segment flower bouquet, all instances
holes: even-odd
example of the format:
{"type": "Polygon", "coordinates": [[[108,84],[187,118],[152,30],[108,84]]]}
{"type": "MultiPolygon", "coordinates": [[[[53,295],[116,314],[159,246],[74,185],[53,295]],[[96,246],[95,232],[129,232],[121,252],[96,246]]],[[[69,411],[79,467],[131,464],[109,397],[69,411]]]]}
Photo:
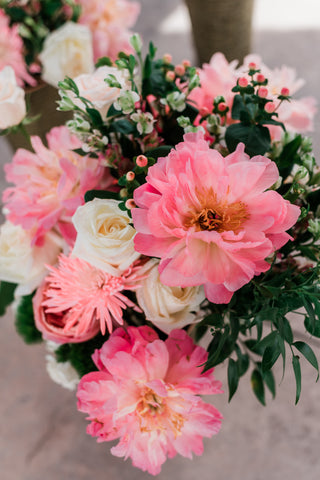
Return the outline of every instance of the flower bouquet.
{"type": "Polygon", "coordinates": [[[12,184],[3,194],[6,222],[1,226],[0,243],[1,311],[13,301],[17,330],[28,343],[45,340],[48,349],[47,366],[52,379],[69,389],[77,388],[78,409],[88,414],[88,433],[101,442],[120,440],[111,450],[114,455],[131,459],[134,466],[157,475],[167,457],[201,455],[203,448],[202,438],[218,433],[223,415],[199,396],[221,393],[221,382],[213,376],[214,366],[228,362],[227,385],[230,400],[236,392],[240,378],[250,371],[252,392],[265,405],[265,388],[275,397],[274,364],[282,359],[283,372],[289,355],[296,380],[296,403],[301,395],[301,358],[319,371],[317,358],[310,345],[294,329],[291,313],[297,313],[309,337],[320,338],[319,281],[319,221],[320,173],[313,157],[311,141],[300,134],[311,129],[315,108],[313,98],[291,99],[291,95],[303,84],[288,67],[272,71],[257,57],[249,56],[240,67],[217,54],[199,70],[186,61],[174,66],[170,55],[157,59],[153,43],[144,57],[140,37],[134,34],[131,41],[135,54],[120,53],[115,61],[106,57],[99,59],[94,73],[61,80],[59,110],[74,112],[67,126],[54,128],[47,134],[47,147],[36,136],[31,139],[34,152],[18,149],[11,164],[5,165],[6,179],[12,184]]]}

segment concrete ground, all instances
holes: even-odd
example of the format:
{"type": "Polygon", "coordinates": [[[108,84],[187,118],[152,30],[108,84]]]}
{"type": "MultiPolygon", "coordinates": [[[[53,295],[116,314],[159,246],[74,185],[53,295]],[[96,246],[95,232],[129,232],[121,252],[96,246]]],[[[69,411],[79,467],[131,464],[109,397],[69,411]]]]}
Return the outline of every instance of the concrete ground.
{"type": "MultiPolygon", "coordinates": [[[[1,321],[0,352],[1,389],[0,406],[1,423],[0,432],[0,480],[112,480],[116,479],[129,480],[148,479],[149,475],[131,467],[130,461],[125,462],[109,454],[109,444],[97,444],[94,439],[85,434],[85,415],[77,412],[74,393],[65,390],[52,382],[45,371],[43,346],[26,346],[14,330],[12,313],[8,313],[1,321]]],[[[262,407],[251,392],[248,377],[244,378],[232,402],[228,404],[226,394],[214,397],[214,403],[224,416],[221,432],[211,440],[205,441],[205,451],[202,457],[197,457],[192,461],[179,457],[167,461],[158,479],[193,480],[197,478],[208,479],[250,480],[318,480],[320,476],[320,384],[315,382],[315,371],[302,361],[303,376],[302,395],[298,405],[294,406],[294,383],[289,360],[285,380],[278,386],[276,400],[268,399],[268,407],[262,407]]],[[[253,51],[262,55],[266,64],[273,67],[284,64],[294,66],[307,83],[301,94],[316,96],[320,104],[319,80],[320,28],[320,10],[318,0],[257,0],[254,22],[253,51]]],[[[142,0],[143,7],[137,30],[141,32],[146,42],[152,39],[159,48],[160,53],[173,52],[175,61],[193,57],[187,17],[182,0],[142,0]]],[[[1,139],[0,154],[2,164],[9,160],[10,152],[5,142],[1,139]]],[[[316,153],[320,154],[319,132],[320,128],[318,115],[314,137],[316,153]]],[[[216,369],[216,376],[226,385],[226,367],[222,365],[216,369]]],[[[303,339],[303,328],[296,319],[297,339],[303,339]]],[[[319,342],[312,345],[319,355],[319,342]]],[[[277,378],[280,384],[281,373],[279,368],[277,378]]],[[[1,188],[5,185],[2,177],[1,188]]]]}

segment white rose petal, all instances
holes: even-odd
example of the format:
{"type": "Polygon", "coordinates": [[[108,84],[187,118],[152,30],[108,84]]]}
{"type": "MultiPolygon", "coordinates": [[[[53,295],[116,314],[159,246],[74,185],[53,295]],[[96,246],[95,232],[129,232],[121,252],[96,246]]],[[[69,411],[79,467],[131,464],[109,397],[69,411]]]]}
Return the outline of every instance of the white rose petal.
{"type": "Polygon", "coordinates": [[[62,239],[57,235],[50,232],[44,238],[44,242],[42,246],[31,246],[32,237],[29,231],[25,231],[20,225],[15,225],[7,220],[0,228],[0,280],[18,284],[15,295],[20,296],[31,294],[41,283],[44,277],[49,273],[44,264],[54,264],[62,247],[62,239]]]}
{"type": "Polygon", "coordinates": [[[114,276],[118,276],[128,268],[141,255],[134,248],[134,238],[136,231],[130,224],[131,220],[126,211],[121,211],[118,206],[120,202],[110,199],[101,199],[95,198],[95,199],[78,208],[72,219],[74,225],[77,231],[77,236],[72,255],[86,261],[97,268],[99,268],[114,276]]]}
{"type": "Polygon", "coordinates": [[[47,371],[51,379],[56,383],[67,389],[71,390],[75,390],[78,383],[80,379],[78,373],[74,368],[69,361],[65,362],[57,362],[56,358],[52,355],[46,355],[46,365],[47,371]]]}
{"type": "Polygon", "coordinates": [[[55,86],[67,76],[74,78],[84,73],[91,73],[94,69],[92,39],[91,32],[87,26],[73,23],[74,22],[67,22],[61,27],[49,34],[44,43],[44,47],[39,57],[42,63],[43,68],[42,75],[43,80],[49,84],[55,86]]]}
{"type": "Polygon", "coordinates": [[[14,70],[9,66],[5,66],[0,72],[0,129],[5,129],[18,124],[22,121],[26,114],[25,94],[23,89],[18,86],[16,80],[14,70]]]}
{"type": "Polygon", "coordinates": [[[145,265],[144,269],[148,274],[146,278],[138,283],[142,286],[136,290],[138,304],[144,312],[147,319],[155,325],[161,330],[167,333],[176,328],[181,328],[189,324],[194,323],[202,319],[195,313],[191,313],[198,311],[202,302],[205,298],[204,290],[202,286],[188,287],[184,288],[178,287],[170,287],[161,283],[158,269],[159,261],[153,258],[145,265]]]}
{"type": "MultiPolygon", "coordinates": [[[[78,87],[79,91],[79,95],[92,102],[94,108],[98,110],[103,118],[105,117],[109,108],[117,99],[120,93],[121,89],[116,87],[110,87],[104,80],[109,75],[113,75],[121,86],[121,88],[129,90],[131,86],[126,72],[115,67],[103,66],[96,70],[93,74],[83,74],[75,78],[74,80],[78,87]]],[[[73,99],[74,103],[83,109],[84,105],[77,99],[73,99]]]]}

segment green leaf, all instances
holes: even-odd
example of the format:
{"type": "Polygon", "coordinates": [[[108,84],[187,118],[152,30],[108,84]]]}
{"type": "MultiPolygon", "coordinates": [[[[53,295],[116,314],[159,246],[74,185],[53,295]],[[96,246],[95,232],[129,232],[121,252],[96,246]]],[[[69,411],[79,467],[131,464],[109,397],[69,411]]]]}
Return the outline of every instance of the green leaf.
{"type": "Polygon", "coordinates": [[[310,300],[305,296],[301,296],[302,298],[303,304],[310,320],[313,326],[315,326],[316,320],[314,308],[310,300]]]}
{"type": "Polygon", "coordinates": [[[277,360],[280,354],[280,351],[279,346],[277,341],[275,344],[267,347],[264,352],[262,360],[262,371],[265,372],[271,369],[277,360]]]}
{"type": "Polygon", "coordinates": [[[300,341],[297,341],[293,343],[293,345],[306,359],[317,371],[318,373],[317,381],[319,378],[319,368],[318,361],[312,349],[309,345],[304,342],[300,341]]]}
{"type": "Polygon", "coordinates": [[[239,381],[239,377],[237,363],[231,358],[229,358],[228,367],[228,381],[229,393],[229,397],[228,401],[230,402],[231,399],[235,393],[237,389],[239,381]]]}
{"type": "Polygon", "coordinates": [[[157,159],[160,157],[166,157],[170,152],[173,148],[173,146],[168,145],[164,145],[156,148],[151,149],[145,152],[145,153],[147,157],[149,156],[154,158],[157,159]]]}
{"type": "Polygon", "coordinates": [[[259,350],[267,348],[267,347],[275,344],[276,343],[279,336],[279,333],[276,331],[274,331],[272,332],[262,339],[256,344],[256,349],[259,350]]]}
{"type": "Polygon", "coordinates": [[[119,194],[116,192],[107,191],[101,190],[90,190],[85,193],[85,201],[86,203],[91,201],[95,198],[106,199],[111,199],[120,200],[119,194]]]}
{"type": "Polygon", "coordinates": [[[36,328],[34,318],[32,298],[33,298],[33,295],[29,295],[21,298],[16,314],[15,325],[16,329],[18,333],[23,339],[25,343],[30,344],[37,343],[42,341],[42,335],[40,331],[36,328]]]}
{"type": "Polygon", "coordinates": [[[250,361],[249,358],[248,354],[243,354],[240,348],[236,343],[235,345],[235,349],[237,356],[238,359],[237,364],[239,377],[243,376],[247,371],[248,370],[250,361]]]}
{"type": "Polygon", "coordinates": [[[232,108],[231,114],[233,119],[238,120],[240,120],[240,116],[241,112],[242,111],[246,108],[245,107],[242,96],[240,95],[235,95],[233,103],[232,108]]]}
{"type": "Polygon", "coordinates": [[[320,320],[316,320],[315,322],[312,322],[309,317],[306,317],[304,323],[306,329],[309,333],[315,337],[320,338],[320,320]]]}
{"type": "Polygon", "coordinates": [[[281,336],[287,343],[291,344],[293,341],[293,335],[291,327],[289,322],[285,316],[282,316],[278,318],[277,324],[279,332],[281,336]]]}
{"type": "Polygon", "coordinates": [[[113,64],[113,63],[109,57],[104,56],[104,57],[99,58],[95,65],[95,68],[98,68],[104,66],[112,66],[113,64]]]}
{"type": "Polygon", "coordinates": [[[245,150],[247,154],[251,156],[260,155],[264,155],[270,148],[271,144],[270,133],[267,127],[264,127],[260,125],[245,125],[240,123],[230,125],[226,130],[225,139],[228,148],[231,153],[236,149],[237,145],[241,142],[245,144],[245,150]]]}
{"type": "Polygon", "coordinates": [[[297,404],[299,400],[301,392],[301,370],[299,358],[298,356],[293,355],[292,360],[292,364],[294,372],[296,383],[296,395],[295,404],[297,404]]]}
{"type": "Polygon", "coordinates": [[[263,379],[258,369],[256,369],[252,372],[251,379],[251,386],[254,393],[261,404],[265,406],[265,393],[263,379]]]}
{"type": "Polygon", "coordinates": [[[135,125],[128,120],[126,119],[120,119],[120,120],[113,121],[111,130],[117,132],[127,135],[134,133],[136,129],[135,125]]]}
{"type": "Polygon", "coordinates": [[[92,121],[94,127],[100,127],[102,124],[103,126],[103,121],[101,115],[99,111],[93,108],[91,108],[87,107],[86,110],[92,121]]]}
{"type": "Polygon", "coordinates": [[[14,298],[14,292],[17,286],[17,285],[12,283],[1,281],[0,284],[0,316],[4,315],[6,311],[6,308],[13,302],[14,298]]]}
{"type": "Polygon", "coordinates": [[[276,390],[276,386],[274,376],[271,369],[267,371],[263,372],[263,379],[268,388],[271,393],[273,398],[275,398],[276,390]]]}
{"type": "Polygon", "coordinates": [[[218,328],[222,328],[224,323],[222,314],[218,313],[211,313],[211,314],[206,316],[201,322],[201,325],[214,326],[212,327],[218,328]]]}

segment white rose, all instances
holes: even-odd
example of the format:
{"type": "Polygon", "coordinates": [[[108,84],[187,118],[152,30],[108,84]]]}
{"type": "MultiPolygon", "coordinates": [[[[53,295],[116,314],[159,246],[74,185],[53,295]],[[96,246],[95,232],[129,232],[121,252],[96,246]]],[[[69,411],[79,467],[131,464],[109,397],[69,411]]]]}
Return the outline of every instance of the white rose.
{"type": "Polygon", "coordinates": [[[0,72],[0,129],[4,129],[18,124],[22,121],[26,114],[25,94],[23,89],[18,86],[16,80],[14,70],[9,66],[5,66],[0,72]]]}
{"type": "Polygon", "coordinates": [[[189,324],[199,321],[201,317],[191,312],[197,312],[202,302],[205,298],[204,290],[202,286],[188,287],[173,287],[167,286],[161,283],[158,269],[159,260],[155,259],[150,259],[142,270],[148,273],[145,279],[139,282],[140,288],[137,289],[136,294],[138,303],[144,312],[147,319],[155,325],[161,330],[167,333],[176,328],[181,328],[189,324]]]}
{"type": "Polygon", "coordinates": [[[84,25],[76,24],[72,22],[67,22],[61,27],[49,34],[44,43],[44,47],[39,57],[43,65],[42,77],[47,83],[55,86],[66,76],[74,78],[83,73],[91,73],[94,69],[92,40],[91,33],[88,27],[84,25]]]}
{"type": "MultiPolygon", "coordinates": [[[[81,96],[92,102],[93,106],[99,111],[102,117],[105,117],[109,108],[118,97],[121,89],[116,87],[110,87],[104,80],[109,74],[113,75],[121,86],[121,88],[129,90],[131,87],[126,72],[115,67],[103,66],[96,70],[93,74],[83,74],[75,78],[74,80],[78,87],[80,96],[81,96]]],[[[73,102],[80,107],[84,105],[77,99],[73,102]]]]}
{"type": "Polygon", "coordinates": [[[50,232],[44,238],[44,242],[42,246],[31,246],[32,237],[29,231],[25,231],[20,225],[15,225],[7,220],[0,228],[0,280],[18,284],[15,294],[17,296],[22,296],[30,294],[39,286],[43,279],[48,273],[45,264],[54,264],[61,249],[62,242],[59,236],[50,232]]]}
{"type": "Polygon", "coordinates": [[[136,231],[130,224],[131,220],[126,211],[121,211],[118,206],[119,202],[111,199],[101,199],[95,198],[95,199],[78,208],[72,219],[72,221],[77,231],[77,236],[73,251],[73,256],[80,258],[86,261],[97,268],[101,269],[114,276],[118,276],[130,266],[141,255],[134,248],[134,238],[136,231]]]}
{"type": "Polygon", "coordinates": [[[77,385],[80,380],[79,376],[77,372],[74,368],[69,361],[65,362],[57,362],[56,358],[52,355],[46,355],[46,365],[47,371],[51,379],[56,383],[69,390],[75,390],[77,385]]]}

